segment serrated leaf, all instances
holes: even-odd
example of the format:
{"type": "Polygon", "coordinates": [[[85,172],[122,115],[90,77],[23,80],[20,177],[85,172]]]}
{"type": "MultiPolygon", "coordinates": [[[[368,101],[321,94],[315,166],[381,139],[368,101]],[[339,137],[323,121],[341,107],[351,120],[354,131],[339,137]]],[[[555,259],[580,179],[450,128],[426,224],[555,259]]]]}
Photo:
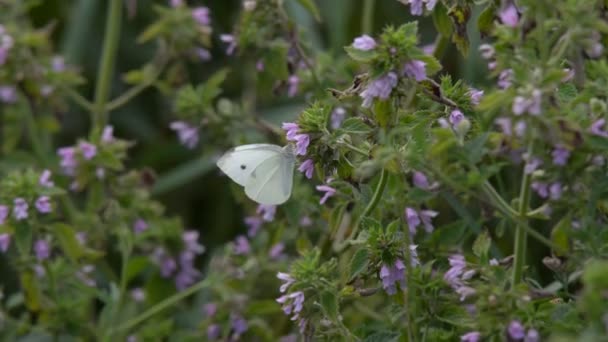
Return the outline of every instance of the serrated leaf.
{"type": "Polygon", "coordinates": [[[365,217],[361,219],[360,225],[361,229],[366,230],[378,229],[381,228],[381,224],[377,220],[370,217],[365,217]]]}
{"type": "Polygon", "coordinates": [[[435,27],[440,34],[445,37],[450,37],[453,31],[452,22],[450,18],[447,13],[447,9],[445,7],[442,3],[437,3],[434,10],[432,14],[433,24],[434,22],[435,27]]]}
{"type": "Polygon", "coordinates": [[[372,50],[368,50],[366,51],[357,49],[351,46],[347,46],[346,45],[345,50],[350,57],[354,60],[360,62],[366,63],[370,63],[373,60],[378,57],[378,53],[376,51],[372,50]]]}
{"type": "Polygon", "coordinates": [[[569,102],[575,98],[578,94],[578,93],[577,89],[575,85],[571,83],[563,83],[558,86],[557,92],[557,96],[558,100],[562,103],[566,103],[569,102]]]}
{"type": "Polygon", "coordinates": [[[487,231],[483,231],[477,238],[474,243],[472,249],[474,254],[478,257],[483,259],[487,258],[489,250],[491,246],[491,239],[487,231]]]}
{"type": "Polygon", "coordinates": [[[360,274],[366,270],[369,262],[369,253],[366,248],[362,248],[357,251],[353,256],[351,260],[350,267],[350,272],[349,281],[351,281],[355,278],[360,274]]]}
{"type": "Polygon", "coordinates": [[[320,298],[320,302],[322,310],[326,317],[334,322],[337,322],[339,310],[338,307],[338,301],[336,295],[332,292],[326,290],[321,293],[320,298]]]}

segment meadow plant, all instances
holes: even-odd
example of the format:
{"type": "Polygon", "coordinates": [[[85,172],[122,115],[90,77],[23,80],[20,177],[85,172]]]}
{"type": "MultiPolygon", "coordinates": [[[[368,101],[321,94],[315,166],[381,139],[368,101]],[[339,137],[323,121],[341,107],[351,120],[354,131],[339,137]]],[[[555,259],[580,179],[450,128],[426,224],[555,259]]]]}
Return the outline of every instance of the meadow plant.
{"type": "Polygon", "coordinates": [[[92,98],[80,90],[88,78],[51,46],[52,24],[38,29],[27,18],[39,1],[0,0],[0,99],[2,134],[2,162],[0,166],[0,255],[3,278],[0,289],[0,334],[2,340],[203,341],[543,341],[602,340],[608,333],[608,123],[608,60],[605,56],[608,4],[601,0],[556,1],[542,0],[383,0],[412,15],[411,21],[373,24],[375,0],[363,0],[361,32],[341,51],[323,51],[299,25],[290,8],[301,6],[312,21],[323,23],[327,14],[313,0],[243,0],[233,23],[217,23],[212,8],[183,1],[157,1],[149,26],[137,37],[137,43],[155,47],[152,60],[122,75],[121,92],[113,86],[122,25],[129,25],[126,12],[136,1],[108,0],[104,38],[92,98]],[[130,166],[138,142],[121,137],[110,124],[110,115],[150,89],[159,92],[171,111],[163,124],[174,143],[183,145],[183,149],[213,162],[219,154],[238,145],[267,142],[292,146],[298,162],[291,199],[279,206],[259,205],[246,197],[241,187],[220,176],[213,191],[229,193],[245,214],[222,212],[236,217],[243,231],[212,250],[205,247],[208,235],[222,226],[187,227],[155,197],[154,172],[130,166]],[[441,64],[448,48],[456,48],[464,61],[474,60],[486,80],[476,85],[451,75],[441,64]],[[54,138],[66,124],[57,114],[74,107],[87,116],[89,133],[65,144],[54,138]],[[303,105],[279,122],[265,118],[259,97],[298,101],[303,105]],[[199,82],[187,76],[188,66],[214,63],[215,69],[199,82]],[[436,40],[429,46],[421,43],[418,22],[433,23],[436,40]],[[241,97],[224,92],[225,85],[241,79],[245,84],[241,97]],[[241,75],[230,70],[239,63],[241,75]]]}

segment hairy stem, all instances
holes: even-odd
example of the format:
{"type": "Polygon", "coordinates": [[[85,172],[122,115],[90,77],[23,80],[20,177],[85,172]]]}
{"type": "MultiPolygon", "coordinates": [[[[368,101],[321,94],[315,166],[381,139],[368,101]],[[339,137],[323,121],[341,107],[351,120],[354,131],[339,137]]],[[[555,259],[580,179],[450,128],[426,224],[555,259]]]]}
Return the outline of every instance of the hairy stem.
{"type": "Polygon", "coordinates": [[[118,49],[121,27],[123,0],[109,0],[104,39],[101,61],[99,67],[95,92],[95,96],[93,118],[93,125],[92,136],[95,137],[101,134],[103,127],[108,123],[108,112],[106,106],[110,93],[111,83],[114,72],[116,57],[118,49]]]}
{"type": "MultiPolygon", "coordinates": [[[[518,217],[520,222],[516,226],[514,246],[514,260],[512,278],[512,287],[518,284],[522,281],[523,270],[525,263],[527,236],[526,231],[522,225],[527,225],[527,220],[526,218],[530,200],[532,174],[527,174],[524,170],[524,174],[521,183],[519,199],[518,217]]],[[[531,151],[531,147],[530,145],[529,151],[531,151]]]]}

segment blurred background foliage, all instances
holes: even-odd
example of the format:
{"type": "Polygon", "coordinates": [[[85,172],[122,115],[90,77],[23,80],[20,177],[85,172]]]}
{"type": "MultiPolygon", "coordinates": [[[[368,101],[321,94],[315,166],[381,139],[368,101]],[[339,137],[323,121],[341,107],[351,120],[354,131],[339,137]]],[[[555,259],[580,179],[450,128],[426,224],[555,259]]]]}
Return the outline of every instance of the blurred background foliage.
{"type": "MultiPolygon", "coordinates": [[[[205,146],[205,132],[200,133],[205,153],[200,150],[190,151],[179,144],[175,135],[168,127],[172,117],[172,102],[154,88],[149,88],[127,104],[111,113],[111,121],[117,136],[137,142],[129,156],[129,167],[152,169],[157,176],[153,194],[166,205],[170,214],[182,216],[187,226],[201,230],[203,242],[211,250],[245,231],[242,209],[233,201],[227,177],[221,177],[214,160],[224,147],[218,146],[205,146]]],[[[67,63],[78,66],[88,83],[79,89],[85,97],[92,98],[102,42],[107,2],[102,0],[44,0],[29,13],[35,28],[52,27],[52,39],[58,53],[65,56],[67,63]]],[[[286,1],[287,10],[302,32],[307,45],[320,52],[325,52],[334,57],[345,55],[343,47],[350,44],[354,38],[362,34],[364,0],[316,0],[321,13],[321,22],[316,22],[307,10],[294,1],[286,1]]],[[[188,1],[189,6],[205,5],[211,9],[213,33],[212,60],[206,63],[188,64],[187,77],[191,83],[196,84],[203,81],[220,68],[228,66],[231,71],[223,87],[224,91],[222,96],[237,99],[247,92],[251,82],[247,83],[242,62],[236,57],[227,57],[218,34],[230,33],[242,7],[241,0],[209,0],[205,1],[188,1]]],[[[155,19],[154,4],[166,4],[166,0],[125,0],[127,18],[123,23],[115,73],[111,92],[113,98],[128,89],[122,78],[126,72],[140,67],[152,59],[156,48],[155,43],[137,44],[137,36],[155,19]]],[[[451,44],[442,58],[443,72],[483,89],[486,70],[477,53],[480,36],[476,27],[476,19],[479,13],[474,12],[469,23],[468,32],[471,45],[469,56],[465,58],[451,44]]],[[[373,32],[364,32],[376,36],[383,27],[418,20],[423,44],[432,44],[436,34],[430,17],[411,17],[407,7],[395,0],[376,0],[373,21],[373,32]]],[[[306,96],[291,98],[269,94],[258,94],[256,113],[270,122],[292,121],[298,113],[311,99],[306,96]]],[[[74,104],[66,113],[60,113],[62,124],[60,135],[56,137],[56,146],[72,144],[78,136],[87,136],[89,129],[88,115],[74,104]]]]}

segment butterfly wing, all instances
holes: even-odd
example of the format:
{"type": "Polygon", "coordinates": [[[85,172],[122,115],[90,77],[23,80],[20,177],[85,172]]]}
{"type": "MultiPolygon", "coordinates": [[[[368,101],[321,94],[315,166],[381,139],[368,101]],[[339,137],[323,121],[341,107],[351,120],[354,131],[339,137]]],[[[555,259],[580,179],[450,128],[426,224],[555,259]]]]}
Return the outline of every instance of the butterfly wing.
{"type": "Polygon", "coordinates": [[[283,149],[279,146],[270,144],[250,144],[236,147],[226,152],[217,162],[217,166],[234,181],[241,186],[245,186],[251,174],[259,165],[270,158],[280,155],[283,149]]]}
{"type": "Polygon", "coordinates": [[[288,200],[291,195],[293,183],[293,172],[295,164],[295,159],[292,154],[282,153],[264,161],[250,174],[245,186],[245,192],[248,197],[261,204],[270,205],[276,205],[281,204],[288,200]]]}

